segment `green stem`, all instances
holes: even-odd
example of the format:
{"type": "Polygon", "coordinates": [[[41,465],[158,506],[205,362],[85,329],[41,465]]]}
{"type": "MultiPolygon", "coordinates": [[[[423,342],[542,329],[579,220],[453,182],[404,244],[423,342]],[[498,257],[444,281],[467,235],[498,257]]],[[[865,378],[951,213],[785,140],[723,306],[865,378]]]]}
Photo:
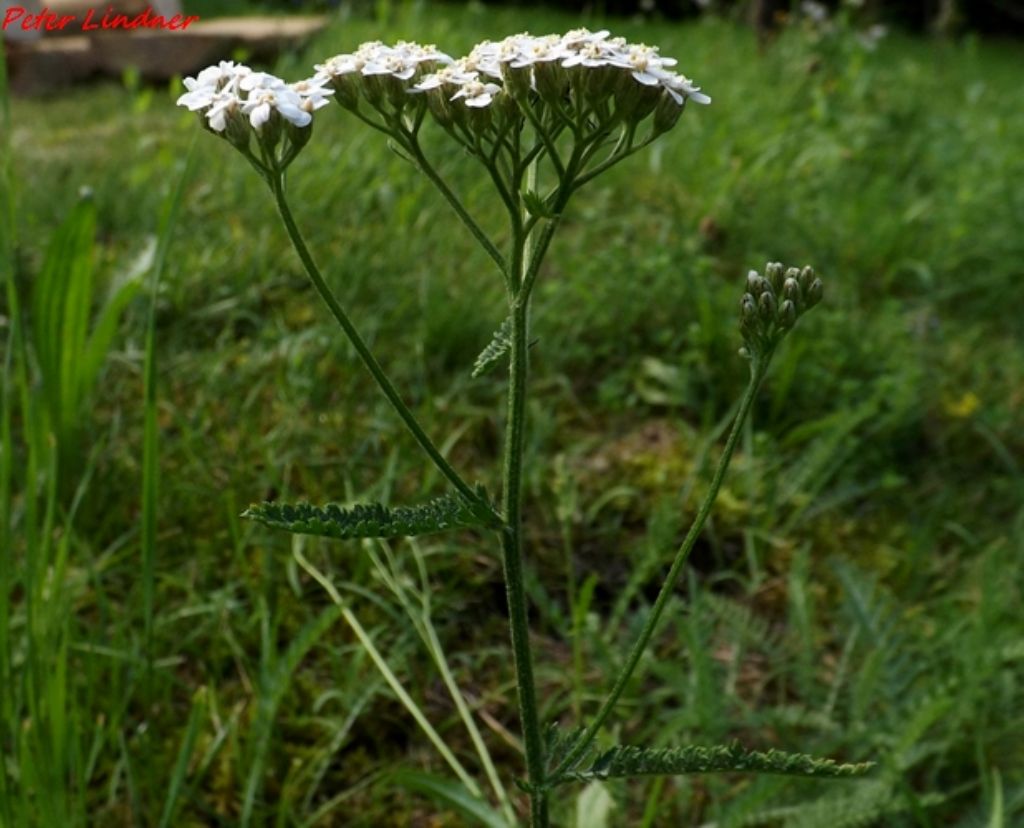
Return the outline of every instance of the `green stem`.
{"type": "Polygon", "coordinates": [[[752,366],[751,377],[708,492],[692,525],[677,553],[644,626],[633,646],[610,692],[593,721],[579,738],[573,748],[547,778],[547,784],[552,784],[582,756],[593,742],[602,726],[610,715],[632,676],[674,591],[677,579],[693,548],[713,507],[734,451],[742,433],[742,426],[749,412],[768,366],[770,354],[755,360],[752,366]]]}
{"type": "MultiPolygon", "coordinates": [[[[503,480],[503,510],[505,526],[501,534],[504,571],[521,726],[524,739],[528,779],[531,787],[531,825],[535,828],[546,828],[549,824],[547,795],[543,788],[544,758],[529,636],[529,623],[522,557],[522,475],[527,381],[528,294],[520,291],[510,295],[512,318],[507,422],[503,480]]],[[[522,272],[526,255],[527,239],[517,232],[513,240],[514,265],[522,272]]]]}
{"type": "Polygon", "coordinates": [[[503,275],[507,278],[510,271],[504,258],[493,243],[468,212],[457,197],[429,162],[419,145],[417,135],[408,132],[405,136],[405,147],[410,153],[420,169],[441,193],[466,227],[495,263],[503,275]]]}
{"type": "Polygon", "coordinates": [[[352,344],[363,363],[399,416],[411,432],[417,442],[438,468],[468,502],[487,508],[496,523],[500,520],[489,505],[483,501],[446,460],[425,432],[409,408],[402,399],[326,283],[309,250],[294,220],[285,195],[283,176],[279,175],[272,180],[272,188],[279,212],[294,247],[316,289],[352,344]]]}

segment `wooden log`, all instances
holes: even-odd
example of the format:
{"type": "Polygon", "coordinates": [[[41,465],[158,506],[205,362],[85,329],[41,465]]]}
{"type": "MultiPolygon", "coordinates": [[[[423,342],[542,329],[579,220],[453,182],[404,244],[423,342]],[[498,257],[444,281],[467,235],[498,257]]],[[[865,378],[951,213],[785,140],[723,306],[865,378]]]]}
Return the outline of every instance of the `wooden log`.
{"type": "Polygon", "coordinates": [[[254,64],[270,60],[283,51],[296,48],[325,27],[327,17],[256,17],[220,18],[194,23],[183,31],[149,29],[100,31],[10,44],[8,49],[10,84],[17,93],[29,93],[68,85],[98,74],[118,76],[127,68],[134,67],[147,79],[157,81],[194,73],[212,63],[228,57],[237,49],[244,49],[254,64]]]}

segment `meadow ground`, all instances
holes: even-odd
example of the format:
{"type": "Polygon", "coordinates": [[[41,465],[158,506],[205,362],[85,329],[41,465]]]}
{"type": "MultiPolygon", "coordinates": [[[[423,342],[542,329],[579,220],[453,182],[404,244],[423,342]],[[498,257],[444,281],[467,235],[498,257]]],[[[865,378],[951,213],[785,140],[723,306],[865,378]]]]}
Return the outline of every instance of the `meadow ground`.
{"type": "MultiPolygon", "coordinates": [[[[879,764],[866,780],[830,783],[727,775],[610,785],[613,825],[1010,827],[1024,821],[1024,430],[1024,56],[1019,43],[925,41],[892,34],[868,52],[850,32],[822,39],[792,30],[761,54],[751,33],[716,21],[685,25],[572,17],[540,11],[382,4],[377,17],[342,19],[278,72],[303,77],[319,59],[369,39],[431,41],[458,55],[483,38],[588,25],[659,45],[715,99],[710,108],[689,107],[671,134],[591,185],[572,205],[542,275],[535,306],[527,486],[528,563],[543,716],[570,725],[594,708],[635,632],[699,499],[746,373],[735,319],[745,272],[770,260],[813,265],[827,282],[825,304],[803,322],[778,355],[719,501],[653,649],[618,710],[608,740],[665,745],[732,740],[879,764]]],[[[180,89],[146,87],[132,78],[12,103],[6,128],[15,202],[5,199],[3,328],[4,384],[0,410],[0,822],[5,825],[471,825],[425,781],[448,773],[320,586],[297,564],[296,551],[329,574],[413,698],[475,775],[476,755],[419,633],[433,630],[507,783],[521,771],[499,557],[491,535],[469,532],[388,545],[292,540],[238,518],[249,501],[272,499],[416,501],[443,491],[310,290],[262,184],[237,154],[172,104],[180,89]],[[75,250],[93,258],[95,283],[56,310],[38,294],[75,250]],[[415,595],[429,595],[430,624],[414,624],[380,575],[388,570],[415,595]],[[73,350],[109,292],[121,297],[91,350],[73,350]],[[84,186],[93,192],[61,254],[46,254],[84,186]],[[146,276],[164,261],[151,321],[146,276]],[[162,219],[179,180],[183,189],[173,230],[162,219]]],[[[331,283],[423,421],[461,469],[496,488],[503,372],[472,379],[469,368],[505,315],[501,281],[430,185],[374,133],[332,106],[289,175],[296,213],[331,283]]],[[[500,226],[488,186],[469,160],[437,141],[438,164],[486,224],[500,226]]],[[[575,793],[557,808],[558,825],[575,820],[575,793]]]]}

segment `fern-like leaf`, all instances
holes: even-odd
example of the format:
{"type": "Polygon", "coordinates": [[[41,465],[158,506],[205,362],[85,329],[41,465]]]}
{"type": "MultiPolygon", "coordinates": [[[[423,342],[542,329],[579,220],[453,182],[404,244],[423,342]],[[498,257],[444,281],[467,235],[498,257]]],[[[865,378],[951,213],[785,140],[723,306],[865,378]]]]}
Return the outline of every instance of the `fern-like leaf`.
{"type": "Polygon", "coordinates": [[[471,527],[493,527],[494,519],[484,504],[488,502],[484,491],[480,490],[481,504],[474,504],[457,494],[448,494],[414,507],[386,507],[378,503],[362,504],[346,507],[333,504],[317,506],[306,503],[290,504],[264,503],[252,505],[241,515],[273,528],[283,529],[294,534],[304,534],[338,539],[407,537],[471,527]]]}
{"type": "Polygon", "coordinates": [[[544,733],[545,755],[549,771],[558,767],[576,744],[585,731],[585,728],[581,726],[566,730],[561,729],[557,723],[552,722],[546,728],[544,733]]]}
{"type": "Polygon", "coordinates": [[[490,342],[479,355],[475,361],[472,373],[473,378],[479,377],[504,356],[511,346],[511,338],[512,318],[508,317],[503,322],[499,329],[495,332],[490,342]]]}
{"type": "Polygon", "coordinates": [[[598,754],[589,768],[568,770],[550,783],[557,784],[573,781],[589,781],[657,775],[685,775],[718,772],[746,772],[832,778],[861,776],[872,767],[874,763],[840,764],[832,760],[775,750],[763,751],[747,751],[737,741],[731,744],[707,747],[697,746],[658,749],[626,745],[618,745],[598,754]]]}

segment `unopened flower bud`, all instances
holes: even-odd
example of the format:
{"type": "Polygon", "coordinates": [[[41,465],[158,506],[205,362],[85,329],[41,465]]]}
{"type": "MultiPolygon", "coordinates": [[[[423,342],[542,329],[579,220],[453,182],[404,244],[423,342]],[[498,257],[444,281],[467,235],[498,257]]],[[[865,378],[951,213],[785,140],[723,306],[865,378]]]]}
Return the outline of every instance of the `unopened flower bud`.
{"type": "Polygon", "coordinates": [[[225,119],[225,127],[222,135],[234,146],[243,151],[248,148],[252,132],[248,119],[243,115],[237,107],[232,107],[227,113],[225,119]]]}
{"type": "Polygon", "coordinates": [[[770,291],[762,293],[758,301],[758,310],[761,317],[765,322],[771,321],[776,316],[777,305],[773,294],[770,291]]]}
{"type": "Polygon", "coordinates": [[[672,129],[678,121],[682,114],[683,110],[683,106],[675,102],[668,93],[663,93],[654,111],[653,126],[654,133],[659,135],[672,129]]]}
{"type": "Polygon", "coordinates": [[[759,293],[757,287],[762,277],[754,270],[749,270],[747,277],[747,292],[753,294],[759,293]]]}
{"type": "Polygon", "coordinates": [[[549,61],[536,64],[533,70],[535,87],[542,100],[553,105],[562,105],[568,86],[568,77],[565,69],[556,61],[549,61]]]}
{"type": "Polygon", "coordinates": [[[353,111],[358,110],[359,98],[359,87],[361,76],[356,72],[331,76],[330,84],[335,91],[335,100],[346,109],[353,111]]]}
{"type": "Polygon", "coordinates": [[[312,123],[304,127],[298,127],[290,122],[286,122],[285,127],[285,133],[289,143],[288,153],[293,157],[307,144],[312,134],[312,123]]]}
{"type": "Polygon", "coordinates": [[[455,108],[449,100],[450,94],[443,86],[431,89],[423,94],[426,100],[428,110],[441,126],[447,129],[455,122],[455,108]]]}
{"type": "Polygon", "coordinates": [[[815,278],[815,273],[812,267],[806,266],[801,269],[799,280],[800,286],[804,292],[808,291],[810,286],[815,278]]]}
{"type": "Polygon", "coordinates": [[[806,292],[806,300],[808,308],[816,305],[821,301],[823,294],[823,285],[820,279],[815,278],[806,292]]]}
{"type": "Polygon", "coordinates": [[[779,311],[779,325],[784,331],[792,328],[796,321],[797,317],[797,311],[796,306],[793,301],[788,299],[782,302],[779,311]]]}
{"type": "Polygon", "coordinates": [[[765,270],[765,275],[777,292],[781,292],[784,276],[784,268],[782,264],[777,262],[767,263],[765,270]]]}
{"type": "Polygon", "coordinates": [[[785,279],[798,279],[800,274],[800,270],[795,267],[790,267],[785,270],[785,279]]]}
{"type": "Polygon", "coordinates": [[[266,149],[268,156],[272,157],[276,154],[275,150],[281,139],[283,132],[282,118],[275,110],[264,124],[256,129],[258,143],[266,149]]]}
{"type": "Polygon", "coordinates": [[[498,122],[502,124],[509,122],[515,123],[523,118],[519,105],[511,95],[502,93],[497,95],[494,102],[494,113],[498,122]]]}
{"type": "Polygon", "coordinates": [[[524,99],[531,92],[530,77],[530,66],[512,67],[509,62],[502,62],[500,67],[504,89],[513,97],[519,99],[524,99]]]}
{"type": "Polygon", "coordinates": [[[598,107],[611,95],[617,91],[621,73],[615,68],[608,66],[593,67],[580,78],[583,94],[592,107],[598,107]]]}
{"type": "Polygon", "coordinates": [[[803,299],[800,287],[796,279],[789,278],[785,280],[783,287],[783,294],[785,298],[793,303],[797,309],[802,305],[803,299]]]}
{"type": "Polygon", "coordinates": [[[741,300],[741,315],[744,320],[752,320],[756,318],[757,314],[757,303],[753,295],[749,293],[745,293],[741,300]]]}

